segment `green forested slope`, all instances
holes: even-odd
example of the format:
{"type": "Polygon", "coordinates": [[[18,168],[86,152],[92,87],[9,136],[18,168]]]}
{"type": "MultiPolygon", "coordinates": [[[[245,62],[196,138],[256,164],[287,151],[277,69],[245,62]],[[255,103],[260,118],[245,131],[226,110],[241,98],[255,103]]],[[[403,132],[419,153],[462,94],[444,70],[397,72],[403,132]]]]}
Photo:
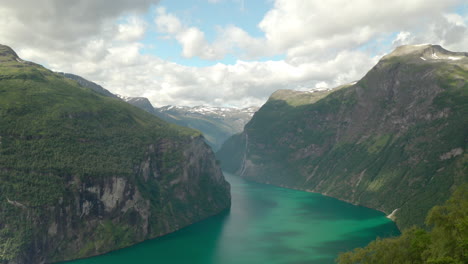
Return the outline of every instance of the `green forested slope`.
{"type": "Polygon", "coordinates": [[[54,261],[98,254],[170,232],[218,212],[229,206],[229,186],[222,176],[211,151],[203,142],[198,132],[169,124],[139,109],[117,99],[103,96],[39,65],[23,61],[8,47],[0,45],[0,262],[38,263],[44,261],[54,261]]]}
{"type": "Polygon", "coordinates": [[[459,264],[468,263],[468,185],[464,185],[458,189],[444,205],[434,207],[429,213],[426,219],[426,223],[431,227],[430,232],[420,228],[414,228],[406,230],[401,236],[395,238],[379,239],[370,243],[367,247],[355,249],[352,252],[342,253],[336,261],[341,264],[378,264],[382,263],[415,264],[459,264]]]}
{"type": "MultiPolygon", "coordinates": [[[[403,46],[384,58],[357,83],[328,93],[323,91],[313,101],[301,100],[298,92],[288,92],[275,93],[245,127],[244,132],[228,140],[217,154],[226,170],[237,173],[248,179],[288,187],[318,192],[344,200],[380,210],[392,215],[399,226],[404,228],[415,224],[422,225],[427,212],[432,206],[444,202],[456,186],[468,181],[468,155],[466,151],[468,139],[468,57],[466,53],[457,53],[446,51],[439,46],[426,45],[422,46],[403,46]]],[[[310,93],[302,93],[304,98],[310,97],[310,93]]]]}

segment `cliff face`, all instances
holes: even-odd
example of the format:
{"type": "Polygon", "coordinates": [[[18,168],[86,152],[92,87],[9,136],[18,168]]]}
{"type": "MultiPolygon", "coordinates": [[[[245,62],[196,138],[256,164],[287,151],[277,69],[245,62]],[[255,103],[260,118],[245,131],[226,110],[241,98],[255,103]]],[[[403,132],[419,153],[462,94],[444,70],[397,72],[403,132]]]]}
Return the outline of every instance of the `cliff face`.
{"type": "Polygon", "coordinates": [[[318,92],[312,100],[310,93],[284,92],[275,93],[246,126],[243,133],[228,140],[217,154],[226,170],[240,174],[248,179],[288,187],[318,192],[354,203],[378,209],[394,216],[398,225],[403,228],[415,224],[422,225],[427,210],[447,199],[454,187],[468,180],[468,157],[466,153],[468,118],[468,57],[466,53],[457,53],[446,51],[439,46],[423,45],[419,46],[403,46],[384,58],[362,79],[356,83],[331,92],[318,92]],[[229,153],[235,153],[234,158],[229,160],[229,153]]]}
{"type": "Polygon", "coordinates": [[[41,263],[73,259],[100,254],[172,232],[190,224],[223,211],[230,206],[230,188],[224,178],[211,150],[198,132],[169,124],[143,111],[114,98],[103,96],[75,82],[35,64],[23,61],[8,47],[0,46],[0,253],[0,263],[41,263]]]}

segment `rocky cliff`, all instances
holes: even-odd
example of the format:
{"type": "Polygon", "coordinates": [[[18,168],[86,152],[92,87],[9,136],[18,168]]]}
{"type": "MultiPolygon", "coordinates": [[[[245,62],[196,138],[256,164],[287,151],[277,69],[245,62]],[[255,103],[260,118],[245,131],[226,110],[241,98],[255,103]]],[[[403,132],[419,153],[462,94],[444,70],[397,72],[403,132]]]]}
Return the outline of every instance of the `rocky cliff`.
{"type": "Polygon", "coordinates": [[[230,204],[230,191],[211,150],[204,142],[199,132],[169,124],[139,109],[117,99],[102,95],[59,74],[51,72],[39,65],[21,60],[9,47],[0,46],[0,263],[44,263],[93,256],[166,234],[225,210],[230,204]]]}
{"type": "Polygon", "coordinates": [[[446,200],[455,187],[468,181],[468,156],[466,149],[468,138],[468,54],[448,51],[437,45],[401,46],[385,57],[359,81],[335,90],[312,93],[287,91],[280,91],[274,94],[245,127],[244,132],[229,139],[217,154],[226,170],[237,173],[248,179],[281,186],[323,193],[349,202],[374,208],[391,215],[402,229],[415,224],[422,225],[427,211],[433,206],[446,200]]]}

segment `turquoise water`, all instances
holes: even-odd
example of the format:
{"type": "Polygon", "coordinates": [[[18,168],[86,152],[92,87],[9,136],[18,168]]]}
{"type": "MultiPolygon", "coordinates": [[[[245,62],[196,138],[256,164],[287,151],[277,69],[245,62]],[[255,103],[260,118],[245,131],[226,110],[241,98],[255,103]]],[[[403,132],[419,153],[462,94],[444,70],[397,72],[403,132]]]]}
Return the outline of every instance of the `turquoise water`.
{"type": "Polygon", "coordinates": [[[339,252],[366,245],[369,242],[377,237],[385,237],[400,234],[395,225],[380,212],[366,208],[356,206],[322,195],[248,182],[236,176],[225,173],[226,178],[231,184],[232,206],[230,211],[195,224],[172,234],[101,256],[66,263],[71,264],[119,264],[130,263],[153,264],[264,264],[298,264],[302,263],[317,264],[333,263],[339,252]]]}

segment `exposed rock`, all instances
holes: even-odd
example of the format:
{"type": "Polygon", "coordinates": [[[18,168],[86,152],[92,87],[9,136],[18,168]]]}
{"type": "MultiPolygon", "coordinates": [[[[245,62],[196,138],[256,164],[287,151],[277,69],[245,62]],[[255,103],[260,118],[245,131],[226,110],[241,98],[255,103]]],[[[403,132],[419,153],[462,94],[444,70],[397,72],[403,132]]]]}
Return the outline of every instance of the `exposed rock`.
{"type": "Polygon", "coordinates": [[[462,154],[463,153],[463,149],[461,148],[455,148],[448,152],[441,155],[440,158],[441,160],[445,160],[453,158],[458,156],[462,154]]]}
{"type": "Polygon", "coordinates": [[[79,78],[72,81],[37,64],[21,61],[9,47],[0,46],[0,128],[0,263],[13,264],[31,264],[56,262],[93,256],[132,245],[142,241],[164,235],[221,212],[230,207],[230,186],[225,180],[212,151],[197,131],[170,124],[116,98],[98,93],[79,78]]]}

